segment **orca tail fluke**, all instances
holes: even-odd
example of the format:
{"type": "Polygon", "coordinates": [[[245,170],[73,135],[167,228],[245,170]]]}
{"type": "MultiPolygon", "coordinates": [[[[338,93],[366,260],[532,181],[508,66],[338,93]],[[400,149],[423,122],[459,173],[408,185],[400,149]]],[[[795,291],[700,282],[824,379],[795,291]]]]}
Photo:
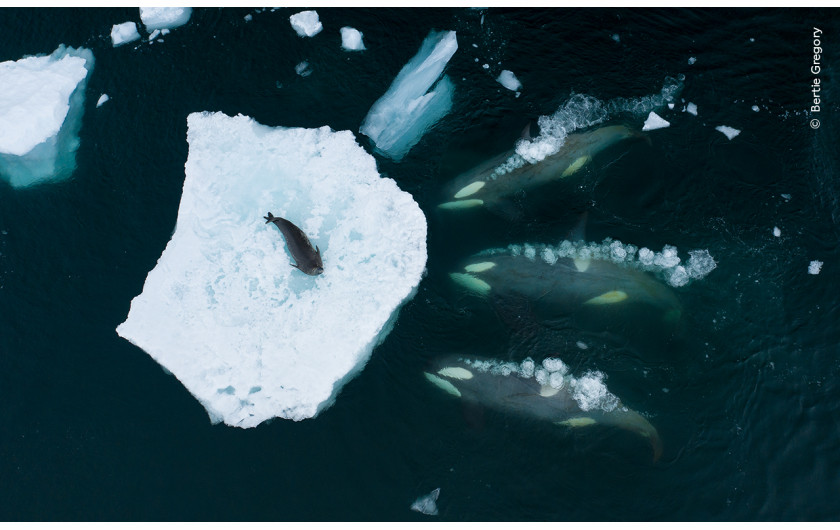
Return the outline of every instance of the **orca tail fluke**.
{"type": "Polygon", "coordinates": [[[271,212],[268,212],[268,215],[263,217],[266,219],[266,224],[273,222],[275,218],[271,212]]]}

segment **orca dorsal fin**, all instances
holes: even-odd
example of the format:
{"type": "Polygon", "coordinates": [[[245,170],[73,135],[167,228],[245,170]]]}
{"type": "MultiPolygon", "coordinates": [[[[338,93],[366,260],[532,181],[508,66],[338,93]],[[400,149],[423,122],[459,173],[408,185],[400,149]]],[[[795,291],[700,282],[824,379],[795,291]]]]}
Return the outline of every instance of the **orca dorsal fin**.
{"type": "Polygon", "coordinates": [[[523,130],[521,134],[521,137],[523,140],[532,141],[532,137],[531,132],[533,124],[532,122],[528,122],[528,123],[523,130]]]}

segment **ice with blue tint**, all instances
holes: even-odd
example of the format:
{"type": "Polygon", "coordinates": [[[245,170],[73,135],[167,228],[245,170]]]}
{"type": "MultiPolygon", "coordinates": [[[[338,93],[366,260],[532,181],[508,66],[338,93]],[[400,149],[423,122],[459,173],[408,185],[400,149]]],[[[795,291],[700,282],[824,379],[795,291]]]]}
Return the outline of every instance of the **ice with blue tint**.
{"type": "Polygon", "coordinates": [[[188,7],[139,7],[139,13],[141,20],[148,31],[167,29],[171,29],[182,26],[188,22],[192,13],[192,8],[188,7]]]}
{"type": "Polygon", "coordinates": [[[359,51],[366,50],[363,41],[363,33],[352,27],[342,27],[340,30],[342,41],[342,48],[348,51],[359,51]]]}
{"type": "Polygon", "coordinates": [[[140,36],[135,22],[129,21],[127,22],[113,25],[111,32],[112,45],[115,47],[140,39],[140,36]]]}
{"type": "Polygon", "coordinates": [[[440,77],[445,67],[458,48],[455,31],[438,32],[432,31],[425,39],[419,51],[401,70],[386,93],[373,104],[359,130],[373,141],[378,151],[398,162],[416,144],[428,129],[449,112],[452,106],[454,85],[447,76],[440,77]]]}
{"type": "Polygon", "coordinates": [[[78,134],[83,116],[86,81],[94,65],[94,54],[86,48],[76,49],[62,45],[49,56],[26,57],[19,60],[0,63],[0,176],[14,187],[25,187],[44,182],[59,180],[70,176],[75,169],[75,154],[79,144],[78,134]]]}
{"type": "Polygon", "coordinates": [[[290,23],[298,35],[302,37],[313,37],[322,31],[323,27],[319,19],[317,11],[311,10],[307,11],[304,11],[294,14],[289,17],[290,23]]]}
{"type": "Polygon", "coordinates": [[[177,378],[204,405],[212,421],[245,428],[275,417],[299,420],[313,417],[332,404],[343,385],[357,374],[392,327],[399,307],[414,294],[426,264],[426,220],[417,203],[392,180],[378,176],[375,159],[357,144],[352,132],[264,126],[245,116],[230,117],[221,113],[192,113],[188,118],[186,176],[174,234],[116,332],[149,354],[177,378]],[[293,268],[284,238],[276,228],[262,219],[269,211],[295,223],[321,251],[324,273],[312,278],[293,268]]]}
{"type": "Polygon", "coordinates": [[[506,88],[512,91],[516,91],[520,90],[522,86],[521,83],[512,71],[508,70],[503,70],[499,76],[496,80],[506,88]]]}
{"type": "Polygon", "coordinates": [[[437,488],[426,495],[419,497],[411,506],[411,510],[419,512],[426,515],[438,515],[438,509],[436,503],[440,493],[440,488],[437,488]]]}

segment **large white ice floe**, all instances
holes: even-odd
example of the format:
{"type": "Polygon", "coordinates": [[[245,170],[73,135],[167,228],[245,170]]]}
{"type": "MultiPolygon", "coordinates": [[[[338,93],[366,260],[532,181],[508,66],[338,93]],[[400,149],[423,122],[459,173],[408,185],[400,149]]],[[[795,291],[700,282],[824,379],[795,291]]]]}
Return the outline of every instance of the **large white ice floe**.
{"type": "Polygon", "coordinates": [[[297,420],[313,417],[332,403],[343,385],[358,373],[391,328],[399,306],[414,294],[426,264],[426,220],[417,203],[392,180],[378,176],[375,160],[358,145],[352,132],[263,126],[244,116],[230,117],[221,113],[192,113],[188,118],[186,175],[175,231],[154,269],[147,276],[142,293],[133,300],[127,319],[117,329],[118,334],[141,348],[177,377],[207,410],[212,421],[245,428],[275,417],[297,420]],[[297,224],[320,249],[325,273],[314,278],[290,267],[291,258],[280,232],[262,219],[270,211],[297,224]]]}
{"type": "Polygon", "coordinates": [[[417,54],[403,67],[385,94],[374,103],[359,130],[372,140],[380,152],[393,159],[399,161],[420,139],[427,130],[448,113],[452,106],[454,86],[448,76],[440,76],[458,47],[455,31],[436,32],[432,31],[426,38],[417,54]]]}
{"type": "Polygon", "coordinates": [[[62,179],[70,175],[75,168],[75,153],[79,144],[78,134],[82,121],[86,80],[94,65],[94,54],[86,48],[73,49],[61,45],[49,56],[26,57],[17,61],[0,62],[0,175],[14,187],[24,187],[43,182],[62,179]]]}
{"type": "Polygon", "coordinates": [[[512,71],[503,69],[501,73],[496,80],[506,88],[512,91],[516,91],[520,90],[522,86],[521,83],[512,71]]]}
{"type": "Polygon", "coordinates": [[[149,33],[153,30],[171,29],[182,26],[188,22],[192,13],[192,7],[139,7],[139,13],[141,20],[149,33]]]}

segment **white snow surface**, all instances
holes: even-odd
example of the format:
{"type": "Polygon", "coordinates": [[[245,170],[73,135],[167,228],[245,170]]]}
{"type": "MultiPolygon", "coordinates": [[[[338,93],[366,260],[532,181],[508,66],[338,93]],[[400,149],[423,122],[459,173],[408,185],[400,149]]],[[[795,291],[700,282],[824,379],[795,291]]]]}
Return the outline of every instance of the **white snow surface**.
{"type": "Polygon", "coordinates": [[[188,22],[192,13],[192,7],[140,7],[139,12],[141,20],[148,31],[159,29],[170,29],[182,26],[188,22]]]}
{"type": "Polygon", "coordinates": [[[373,104],[359,130],[372,140],[380,152],[393,159],[399,161],[419,141],[423,134],[451,109],[454,86],[447,76],[440,77],[447,63],[457,50],[458,46],[455,31],[438,32],[432,31],[426,38],[417,54],[403,67],[385,94],[373,104]]]}
{"type": "Polygon", "coordinates": [[[142,349],[181,381],[206,409],[212,421],[247,429],[275,416],[296,420],[313,417],[332,403],[343,385],[361,370],[377,344],[388,334],[401,304],[413,295],[426,265],[426,219],[415,201],[392,180],[378,176],[375,160],[358,145],[352,132],[264,126],[245,116],[230,117],[221,113],[192,113],[188,118],[186,175],[175,231],[154,269],[147,276],[142,293],[133,300],[126,320],[116,332],[142,349]],[[269,211],[292,221],[320,248],[325,271],[315,278],[290,267],[291,258],[280,231],[262,219],[269,211]]]}
{"type": "Polygon", "coordinates": [[[136,26],[135,22],[129,21],[128,22],[112,25],[111,36],[113,47],[116,47],[129,42],[140,39],[140,36],[136,26]]]}
{"type": "Polygon", "coordinates": [[[84,108],[84,92],[87,78],[94,65],[94,54],[86,48],[75,49],[61,45],[50,56],[34,56],[0,63],[0,175],[16,188],[69,176],[75,168],[75,153],[79,143],[78,133],[84,108]]]}
{"type": "Polygon", "coordinates": [[[322,31],[323,27],[319,19],[317,11],[310,10],[297,13],[288,17],[293,28],[300,37],[313,37],[322,31]]]}
{"type": "Polygon", "coordinates": [[[358,51],[365,50],[365,47],[363,43],[363,33],[352,27],[342,27],[340,30],[342,41],[342,48],[348,51],[358,51]]]}
{"type": "Polygon", "coordinates": [[[655,113],[656,112],[651,111],[642,128],[643,131],[653,130],[663,128],[669,127],[670,123],[655,113]]]}
{"type": "Polygon", "coordinates": [[[728,126],[718,126],[714,128],[723,134],[730,140],[739,135],[741,131],[728,126]]]}
{"type": "Polygon", "coordinates": [[[521,83],[512,71],[508,70],[503,70],[499,76],[496,80],[506,88],[512,91],[516,91],[520,90],[522,86],[521,83]]]}

